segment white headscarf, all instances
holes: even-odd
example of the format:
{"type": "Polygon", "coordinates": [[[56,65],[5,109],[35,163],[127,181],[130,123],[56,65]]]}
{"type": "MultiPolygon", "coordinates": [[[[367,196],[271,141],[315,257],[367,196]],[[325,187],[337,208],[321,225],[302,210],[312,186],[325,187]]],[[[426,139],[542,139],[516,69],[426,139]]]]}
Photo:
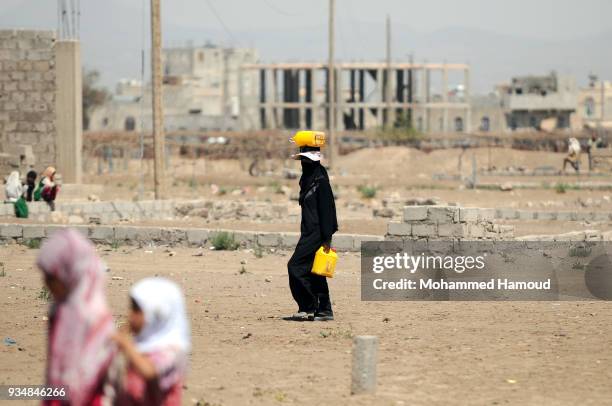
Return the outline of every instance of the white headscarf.
{"type": "Polygon", "coordinates": [[[9,176],[5,187],[6,197],[9,202],[16,202],[20,198],[23,193],[23,186],[21,183],[18,171],[13,171],[9,176]]]}
{"type": "Polygon", "coordinates": [[[568,146],[568,152],[570,153],[577,154],[581,152],[581,148],[580,143],[576,138],[573,137],[569,139],[568,146]]]}
{"type": "Polygon", "coordinates": [[[186,316],[185,305],[183,295],[178,285],[166,278],[145,278],[134,285],[130,292],[130,296],[138,305],[144,314],[145,324],[143,328],[136,337],[136,344],[139,350],[145,353],[152,352],[170,347],[175,347],[187,353],[191,346],[189,323],[186,316]]]}

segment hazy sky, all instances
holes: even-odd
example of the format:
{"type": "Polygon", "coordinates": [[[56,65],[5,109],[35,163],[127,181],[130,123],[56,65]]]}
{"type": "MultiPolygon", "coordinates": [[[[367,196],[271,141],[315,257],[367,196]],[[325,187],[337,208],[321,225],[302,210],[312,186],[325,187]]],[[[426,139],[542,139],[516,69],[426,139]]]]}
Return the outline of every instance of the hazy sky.
{"type": "MultiPolygon", "coordinates": [[[[612,66],[612,61],[602,61],[601,53],[611,54],[608,49],[583,49],[582,38],[599,37],[597,44],[608,44],[601,38],[612,35],[609,19],[612,14],[612,1],[606,0],[337,0],[337,45],[339,59],[381,59],[384,55],[384,18],[390,13],[393,23],[394,58],[404,59],[410,51],[423,58],[449,57],[449,61],[479,63],[482,70],[496,70],[473,83],[485,89],[508,73],[502,68],[487,64],[487,59],[499,57],[470,49],[470,44],[455,44],[455,33],[469,32],[478,42],[503,40],[506,46],[524,46],[529,42],[538,42],[539,52],[549,43],[555,44],[557,54],[563,48],[560,44],[571,44],[581,52],[581,66],[558,66],[560,70],[583,77],[586,70],[605,71],[612,66]]],[[[327,50],[326,37],[328,0],[162,0],[164,45],[182,44],[191,39],[197,44],[209,40],[218,43],[257,47],[263,60],[287,60],[325,58],[327,50]]],[[[148,46],[148,0],[81,0],[81,31],[84,64],[102,71],[107,85],[124,76],[138,77],[140,70],[140,52],[143,42],[148,46]],[[143,10],[147,19],[143,27],[143,10]]],[[[57,28],[57,0],[0,0],[0,28],[57,28]]],[[[558,69],[539,62],[530,66],[529,55],[523,48],[519,60],[508,59],[507,63],[516,64],[516,73],[538,69],[558,69]]]]}

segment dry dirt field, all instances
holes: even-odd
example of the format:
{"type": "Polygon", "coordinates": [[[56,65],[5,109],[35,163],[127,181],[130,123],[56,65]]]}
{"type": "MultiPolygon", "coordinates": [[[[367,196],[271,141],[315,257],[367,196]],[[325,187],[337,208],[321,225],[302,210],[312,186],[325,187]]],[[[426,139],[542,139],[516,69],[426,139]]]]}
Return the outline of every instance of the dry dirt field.
{"type": "MultiPolygon", "coordinates": [[[[127,306],[127,291],[132,283],[145,276],[162,275],[176,280],[184,287],[192,325],[193,347],[190,372],[186,384],[184,404],[219,405],[450,405],[604,405],[612,400],[612,305],[604,302],[514,302],[498,303],[476,302],[361,302],[360,297],[359,254],[342,254],[337,276],[330,283],[337,321],[300,323],[284,321],[280,318],[296,310],[288,290],[285,264],[289,253],[267,253],[261,259],[247,251],[219,252],[206,250],[200,257],[198,249],[176,249],[173,257],[163,247],[151,248],[121,247],[115,249],[99,247],[99,252],[110,268],[107,293],[117,321],[121,322],[127,306]],[[373,396],[350,396],[351,336],[375,334],[380,338],[378,369],[378,393],[373,396]]],[[[18,342],[12,346],[0,345],[0,384],[41,384],[45,362],[45,316],[48,304],[38,297],[41,290],[41,277],[33,264],[37,251],[20,246],[0,246],[0,257],[5,273],[0,279],[0,291],[2,338],[11,337],[18,342]]]]}

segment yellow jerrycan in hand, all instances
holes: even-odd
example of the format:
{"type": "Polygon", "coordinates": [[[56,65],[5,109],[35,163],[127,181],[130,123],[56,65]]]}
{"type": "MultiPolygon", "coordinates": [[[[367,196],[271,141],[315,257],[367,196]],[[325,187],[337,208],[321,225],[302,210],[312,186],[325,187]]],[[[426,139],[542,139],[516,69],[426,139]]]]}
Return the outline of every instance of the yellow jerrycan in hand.
{"type": "Polygon", "coordinates": [[[321,246],[316,253],[313,265],[311,272],[318,275],[327,277],[332,279],[334,274],[338,257],[336,251],[332,247],[327,254],[321,246]]]}

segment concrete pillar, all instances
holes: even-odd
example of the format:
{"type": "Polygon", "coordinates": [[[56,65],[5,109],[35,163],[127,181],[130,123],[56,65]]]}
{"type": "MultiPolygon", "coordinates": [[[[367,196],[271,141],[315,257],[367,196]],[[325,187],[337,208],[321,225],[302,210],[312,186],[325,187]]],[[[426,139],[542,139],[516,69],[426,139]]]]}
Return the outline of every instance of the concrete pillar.
{"type": "MultiPolygon", "coordinates": [[[[336,90],[335,94],[336,98],[336,118],[335,129],[340,131],[344,130],[344,117],[343,113],[344,109],[343,83],[342,78],[342,69],[336,67],[335,74],[336,81],[335,79],[336,90]]],[[[336,146],[338,145],[337,139],[335,142],[336,146]]]]}
{"type": "Polygon", "coordinates": [[[449,132],[449,118],[448,101],[449,103],[448,94],[448,70],[445,64],[442,70],[442,100],[444,104],[443,111],[443,126],[442,130],[444,134],[449,132]]]}
{"type": "MultiPolygon", "coordinates": [[[[359,91],[359,103],[363,104],[365,101],[365,76],[366,72],[364,69],[360,69],[359,74],[359,83],[358,87],[359,91]]],[[[358,110],[359,118],[358,123],[358,127],[361,131],[365,129],[365,110],[362,106],[358,110]]]]}
{"type": "Polygon", "coordinates": [[[56,167],[65,183],[74,183],[78,184],[82,182],[82,70],[80,56],[80,43],[76,41],[57,41],[55,45],[56,67],[56,86],[57,90],[56,101],[56,144],[57,158],[56,167]]]}
{"type": "Polygon", "coordinates": [[[267,92],[266,69],[262,68],[259,72],[260,79],[259,82],[260,92],[259,101],[260,107],[259,111],[260,125],[261,129],[267,129],[269,125],[268,117],[267,92]]]}
{"type": "Polygon", "coordinates": [[[466,67],[464,71],[464,83],[465,91],[464,89],[465,97],[465,102],[467,106],[465,112],[465,119],[464,130],[467,134],[471,132],[471,104],[470,97],[471,99],[470,81],[470,68],[466,67]]]}
{"type": "Polygon", "coordinates": [[[317,71],[316,67],[310,70],[310,91],[309,89],[310,96],[311,110],[310,117],[311,123],[310,125],[312,130],[319,130],[319,111],[317,107],[316,91],[317,71]]]}
{"type": "Polygon", "coordinates": [[[372,393],[376,392],[376,371],[378,344],[378,338],[375,336],[356,336],[353,342],[352,362],[351,394],[372,393]]]}
{"type": "Polygon", "coordinates": [[[424,98],[424,102],[425,106],[424,111],[424,132],[429,133],[431,132],[429,102],[430,104],[430,71],[425,65],[423,69],[424,78],[423,82],[424,98]]]}
{"type": "Polygon", "coordinates": [[[243,77],[243,69],[241,64],[238,69],[238,129],[243,132],[244,128],[244,117],[247,113],[244,103],[243,77]]]}

